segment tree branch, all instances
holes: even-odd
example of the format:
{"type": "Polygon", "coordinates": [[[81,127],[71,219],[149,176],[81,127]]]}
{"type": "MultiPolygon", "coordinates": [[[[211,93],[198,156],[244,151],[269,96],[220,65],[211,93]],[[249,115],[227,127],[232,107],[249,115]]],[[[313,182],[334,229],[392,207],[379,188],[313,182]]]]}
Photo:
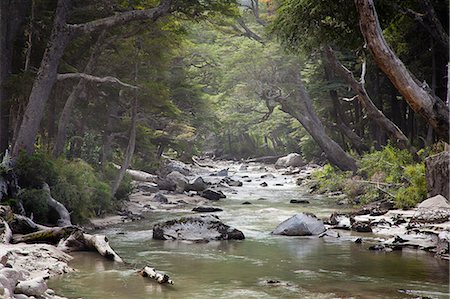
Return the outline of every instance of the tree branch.
{"type": "Polygon", "coordinates": [[[57,76],[57,80],[60,81],[70,79],[82,79],[93,82],[102,83],[109,83],[116,84],[133,89],[139,89],[139,87],[129,84],[123,82],[118,79],[118,78],[110,76],[103,77],[99,77],[83,73],[66,73],[62,74],[58,74],[57,76]]]}
{"type": "Polygon", "coordinates": [[[71,31],[74,36],[85,34],[119,25],[125,24],[131,21],[152,19],[150,20],[156,21],[160,17],[167,15],[171,12],[172,0],[162,0],[159,5],[155,7],[150,9],[140,10],[134,10],[120,13],[113,16],[108,17],[96,20],[81,24],[68,25],[71,31]]]}

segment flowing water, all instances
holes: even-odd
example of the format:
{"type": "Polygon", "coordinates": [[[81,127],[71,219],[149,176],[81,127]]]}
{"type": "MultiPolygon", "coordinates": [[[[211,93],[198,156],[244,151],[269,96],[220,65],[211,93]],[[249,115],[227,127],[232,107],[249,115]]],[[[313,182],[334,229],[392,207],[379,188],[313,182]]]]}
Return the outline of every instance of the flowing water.
{"type": "Polygon", "coordinates": [[[227,193],[227,198],[212,204],[225,210],[216,214],[225,223],[243,231],[247,239],[240,241],[217,241],[206,243],[191,243],[179,241],[164,241],[152,240],[152,225],[158,221],[188,214],[182,211],[154,212],[144,220],[119,225],[100,231],[109,237],[111,245],[128,264],[119,266],[93,253],[77,253],[71,265],[79,271],[52,280],[49,285],[60,294],[73,298],[81,297],[86,299],[151,298],[414,298],[418,297],[449,298],[449,263],[422,251],[408,250],[387,253],[369,251],[367,247],[376,236],[364,235],[365,243],[359,245],[352,242],[358,235],[350,232],[340,232],[341,238],[293,237],[271,236],[270,232],[282,221],[299,212],[306,211],[315,213],[318,217],[326,217],[339,208],[334,201],[324,196],[310,195],[295,185],[292,178],[278,175],[276,179],[266,180],[270,186],[263,188],[258,185],[265,179],[260,179],[262,172],[257,170],[239,175],[248,175],[253,181],[233,189],[239,190],[237,194],[227,193]],[[173,286],[161,285],[136,275],[136,269],[145,265],[151,265],[166,272],[175,282],[173,286]],[[310,201],[310,205],[297,205],[288,203],[292,199],[306,199],[310,201]],[[280,284],[266,284],[266,280],[280,280],[280,284]],[[241,205],[245,201],[250,201],[252,205],[241,205]],[[281,182],[284,186],[274,186],[281,182]]]}

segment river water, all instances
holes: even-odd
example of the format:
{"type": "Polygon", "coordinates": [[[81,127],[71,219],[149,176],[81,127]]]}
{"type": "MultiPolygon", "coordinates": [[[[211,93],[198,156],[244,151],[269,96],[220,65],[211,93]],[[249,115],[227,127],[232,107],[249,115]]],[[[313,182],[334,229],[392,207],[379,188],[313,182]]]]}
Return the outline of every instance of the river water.
{"type": "Polygon", "coordinates": [[[333,199],[318,195],[310,195],[295,184],[293,178],[276,174],[276,179],[261,179],[262,170],[237,174],[249,176],[253,181],[235,189],[237,193],[227,193],[227,198],[211,204],[225,210],[216,214],[225,223],[243,231],[247,239],[240,241],[217,241],[206,243],[191,243],[179,241],[164,241],[152,240],[152,226],[156,222],[191,213],[176,209],[169,212],[153,212],[143,220],[110,227],[99,232],[107,235],[113,248],[126,261],[127,265],[118,265],[92,253],[77,253],[71,265],[79,271],[50,281],[50,286],[60,294],[73,298],[97,299],[150,298],[354,298],[414,298],[418,297],[449,298],[449,263],[422,251],[410,250],[390,252],[373,252],[366,249],[378,236],[340,231],[341,238],[293,237],[271,236],[270,232],[281,222],[296,213],[305,211],[314,213],[320,217],[327,217],[334,211],[340,209],[333,199]],[[141,269],[145,265],[150,265],[169,274],[176,284],[170,286],[162,285],[139,276],[134,269],[141,269]],[[289,204],[290,199],[305,199],[310,201],[309,205],[289,204]],[[365,243],[356,245],[353,240],[359,236],[363,236],[365,243]],[[267,284],[266,280],[280,280],[279,284],[267,284]],[[264,188],[258,185],[264,180],[270,185],[264,188]],[[250,201],[252,205],[241,205],[245,201],[250,201]],[[284,186],[275,186],[276,182],[284,186]]]}

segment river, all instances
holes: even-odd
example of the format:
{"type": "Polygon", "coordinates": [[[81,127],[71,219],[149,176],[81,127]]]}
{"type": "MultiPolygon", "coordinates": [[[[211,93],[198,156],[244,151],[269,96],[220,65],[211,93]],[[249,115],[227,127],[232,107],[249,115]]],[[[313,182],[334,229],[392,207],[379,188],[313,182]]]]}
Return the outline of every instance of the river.
{"type": "Polygon", "coordinates": [[[449,298],[449,262],[435,258],[431,254],[416,250],[408,250],[389,252],[374,252],[367,249],[372,240],[379,236],[339,230],[340,238],[294,237],[271,236],[270,232],[281,222],[296,213],[305,211],[314,213],[319,217],[328,217],[333,211],[341,209],[333,199],[320,195],[311,195],[295,184],[294,178],[276,173],[276,179],[260,179],[266,171],[254,167],[250,172],[238,172],[237,179],[247,176],[253,181],[234,188],[237,192],[226,192],[227,198],[211,204],[225,210],[216,214],[225,223],[243,231],[247,239],[240,241],[217,241],[206,243],[192,243],[177,241],[160,241],[152,239],[152,225],[158,221],[193,213],[179,210],[151,212],[144,220],[113,226],[98,232],[107,235],[113,248],[128,264],[118,265],[92,253],[76,253],[71,265],[79,271],[51,280],[49,284],[57,293],[72,298],[98,299],[149,298],[353,298],[412,298],[424,296],[431,298],[449,298]],[[151,265],[167,273],[175,281],[174,285],[160,285],[137,275],[136,270],[145,265],[151,265]],[[289,204],[290,199],[305,199],[311,202],[307,205],[289,204]],[[364,236],[364,244],[356,244],[352,241],[359,236],[364,236]],[[266,280],[280,280],[279,284],[267,284],[266,280]],[[263,187],[259,185],[263,181],[268,181],[269,187],[263,187]],[[241,205],[245,201],[249,201],[251,205],[241,205]]]}

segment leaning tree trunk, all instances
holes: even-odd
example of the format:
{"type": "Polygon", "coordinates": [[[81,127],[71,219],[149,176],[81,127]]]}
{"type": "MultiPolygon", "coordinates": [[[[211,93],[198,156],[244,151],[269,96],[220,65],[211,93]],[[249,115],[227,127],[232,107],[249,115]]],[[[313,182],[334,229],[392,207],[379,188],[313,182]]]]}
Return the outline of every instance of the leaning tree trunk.
{"type": "Polygon", "coordinates": [[[57,222],[57,225],[61,227],[66,226],[70,226],[72,225],[69,212],[65,206],[53,198],[51,195],[50,189],[47,183],[45,183],[42,189],[46,192],[47,200],[48,205],[56,211],[60,217],[57,222]]]}
{"type": "Polygon", "coordinates": [[[137,98],[135,98],[132,109],[131,128],[130,126],[129,140],[125,155],[124,161],[121,166],[118,176],[113,184],[112,189],[112,194],[115,195],[126,173],[126,171],[130,165],[134,152],[135,148],[136,138],[137,114],[138,103],[137,102],[137,98]]]}
{"type": "Polygon", "coordinates": [[[312,102],[300,78],[298,78],[298,93],[296,97],[287,97],[279,101],[281,105],[282,110],[297,119],[317,143],[327,157],[330,163],[345,171],[349,170],[352,171],[356,171],[357,167],[357,161],[347,153],[333,140],[326,134],[325,129],[313,109],[311,104],[312,102]]]}
{"type": "MultiPolygon", "coordinates": [[[[369,151],[369,147],[365,144],[362,138],[347,125],[348,121],[346,115],[342,111],[341,105],[339,101],[337,90],[333,89],[328,92],[333,103],[334,117],[336,121],[337,127],[339,129],[343,136],[345,136],[350,143],[352,148],[354,148],[359,155],[365,152],[369,151]]],[[[330,64],[326,62],[325,67],[325,75],[327,80],[331,83],[331,80],[334,78],[330,64]]]]}
{"type": "Polygon", "coordinates": [[[354,0],[359,14],[361,31],[373,56],[375,61],[382,71],[384,72],[414,111],[422,116],[426,122],[430,124],[440,138],[447,142],[449,141],[449,109],[442,100],[434,96],[426,83],[420,83],[410,72],[389,46],[384,38],[374,5],[373,0],[354,0]]]}
{"type": "Polygon", "coordinates": [[[29,153],[33,153],[34,144],[45,107],[52,89],[57,79],[57,68],[66,48],[70,41],[79,36],[89,34],[101,30],[117,26],[126,24],[133,21],[142,20],[150,20],[155,21],[161,17],[170,14],[172,7],[172,0],[162,0],[158,6],[150,9],[126,11],[106,18],[98,19],[82,24],[67,24],[67,21],[72,0],[58,0],[54,24],[51,35],[40,66],[36,80],[34,82],[22,123],[20,127],[16,142],[13,149],[13,155],[15,158],[22,149],[29,153]]]}
{"type": "Polygon", "coordinates": [[[330,65],[338,75],[339,74],[344,81],[349,85],[357,95],[359,101],[366,111],[368,117],[387,133],[391,140],[401,149],[407,149],[414,154],[416,153],[416,149],[412,148],[408,139],[398,127],[377,108],[369,96],[364,85],[364,73],[362,76],[361,81],[358,82],[354,77],[350,70],[349,70],[340,63],[331,47],[327,46],[325,50],[326,57],[330,65]]]}
{"type": "Polygon", "coordinates": [[[42,60],[41,65],[31,91],[29,99],[13,150],[13,156],[17,156],[20,150],[24,150],[30,154],[33,152],[35,140],[47,101],[56,80],[57,70],[59,62],[63,55],[64,51],[70,40],[71,36],[70,31],[67,26],[66,21],[68,17],[70,2],[69,0],[59,0],[57,7],[53,30],[42,60]]]}

